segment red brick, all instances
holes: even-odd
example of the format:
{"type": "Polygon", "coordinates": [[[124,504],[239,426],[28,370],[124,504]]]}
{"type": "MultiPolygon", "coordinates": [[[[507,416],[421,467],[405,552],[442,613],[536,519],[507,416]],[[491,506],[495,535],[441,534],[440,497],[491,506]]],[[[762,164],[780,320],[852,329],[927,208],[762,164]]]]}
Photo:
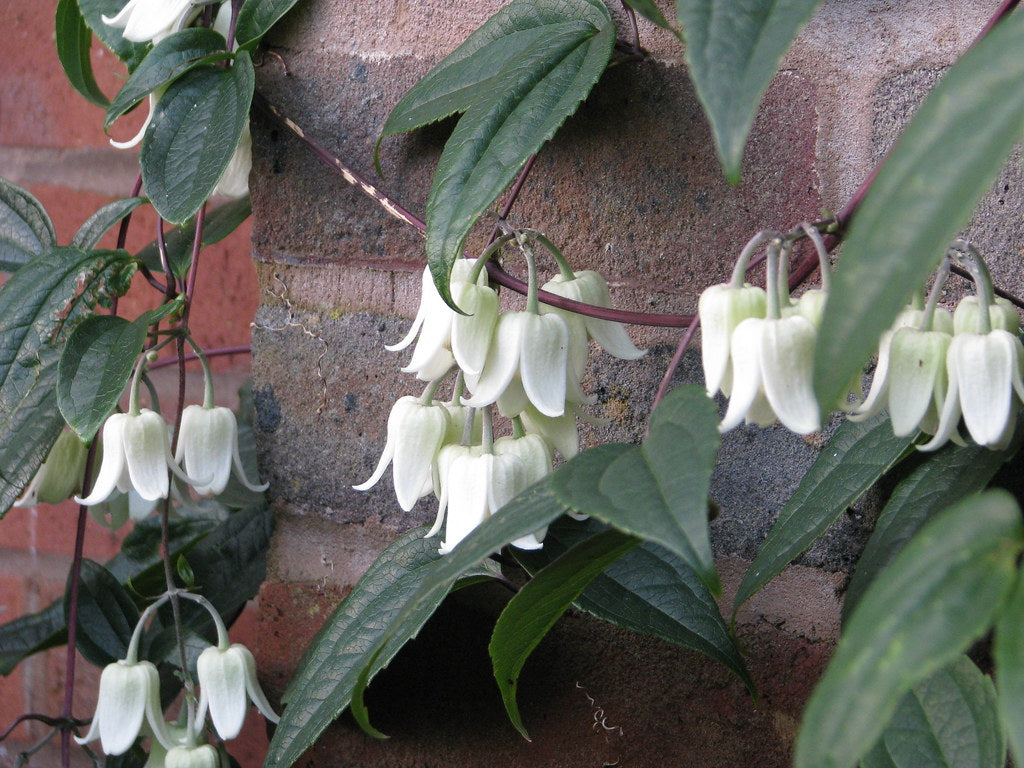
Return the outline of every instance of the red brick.
{"type": "MultiPolygon", "coordinates": [[[[24,672],[19,666],[10,676],[0,677],[0,732],[27,710],[24,692],[24,672]]],[[[25,613],[25,582],[21,576],[14,574],[0,574],[0,623],[5,623],[25,613]]],[[[29,738],[29,728],[23,725],[13,732],[10,737],[13,741],[21,741],[29,738]]],[[[0,527],[0,533],[4,530],[7,522],[5,519],[0,527]]]]}

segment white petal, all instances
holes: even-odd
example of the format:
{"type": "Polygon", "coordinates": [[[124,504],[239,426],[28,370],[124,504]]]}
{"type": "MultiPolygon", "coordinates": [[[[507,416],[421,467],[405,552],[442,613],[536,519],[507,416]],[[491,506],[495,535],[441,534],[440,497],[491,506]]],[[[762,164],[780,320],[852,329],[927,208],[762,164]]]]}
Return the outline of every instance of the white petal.
{"type": "Polygon", "coordinates": [[[482,373],[499,313],[499,300],[496,292],[491,288],[463,282],[455,299],[466,315],[455,315],[452,320],[451,347],[455,360],[463,371],[472,375],[482,373]]]}
{"type": "Polygon", "coordinates": [[[90,494],[86,498],[74,497],[77,503],[88,506],[100,503],[108,499],[118,487],[127,470],[124,447],[124,426],[129,417],[125,414],[112,414],[105,423],[102,431],[103,457],[100,469],[90,494]]]}
{"type": "Polygon", "coordinates": [[[918,450],[928,452],[936,450],[944,445],[956,431],[961,415],[959,392],[959,386],[955,360],[951,354],[947,352],[947,376],[949,389],[947,390],[941,413],[939,417],[939,423],[932,439],[922,445],[917,446],[918,450]]]}
{"type": "MultiPolygon", "coordinates": [[[[215,188],[211,194],[236,199],[244,196],[249,192],[248,180],[252,165],[252,144],[251,135],[248,123],[247,122],[237,145],[215,188]]],[[[221,9],[230,8],[226,3],[221,9]]]]}
{"type": "Polygon", "coordinates": [[[763,385],[762,378],[760,349],[764,333],[764,325],[767,321],[762,319],[750,318],[739,324],[733,333],[730,342],[731,362],[734,382],[726,413],[719,427],[720,432],[728,431],[741,423],[750,409],[763,385]]]}
{"type": "Polygon", "coordinates": [[[280,719],[267,699],[258,681],[255,660],[247,648],[239,644],[234,644],[232,648],[237,648],[243,660],[245,668],[246,691],[250,699],[264,717],[269,721],[276,724],[280,719]]]}
{"type": "Polygon", "coordinates": [[[117,28],[123,28],[127,24],[128,20],[135,11],[135,8],[142,0],[129,0],[116,15],[110,17],[103,15],[101,17],[102,21],[109,26],[117,28]]]}
{"type": "Polygon", "coordinates": [[[702,293],[698,305],[698,312],[701,322],[702,340],[701,344],[702,358],[707,390],[710,395],[715,394],[730,378],[732,366],[731,341],[734,331],[744,319],[764,319],[766,300],[764,290],[748,285],[738,289],[725,284],[711,286],[702,293]]]}
{"type": "Polygon", "coordinates": [[[160,415],[148,409],[143,409],[139,415],[127,417],[124,428],[124,452],[132,485],[142,498],[149,500],[165,498],[168,492],[169,482],[166,455],[169,451],[166,423],[160,415]]]}
{"type": "Polygon", "coordinates": [[[532,407],[522,385],[521,378],[516,374],[497,400],[498,412],[507,419],[523,414],[525,410],[532,407]]]}
{"type": "Polygon", "coordinates": [[[973,440],[982,446],[994,446],[1001,440],[1011,415],[1013,368],[1014,360],[1012,344],[1013,338],[1007,331],[995,330],[985,335],[963,333],[954,338],[949,351],[951,357],[955,356],[960,392],[960,402],[966,426],[973,440]]]}
{"type": "Polygon", "coordinates": [[[780,422],[796,434],[808,434],[821,429],[821,414],[812,385],[813,367],[813,356],[816,338],[814,326],[804,316],[797,315],[780,320],[766,320],[761,351],[761,362],[765,393],[780,422]]]}
{"type": "Polygon", "coordinates": [[[579,433],[576,423],[575,410],[568,411],[561,417],[547,417],[530,407],[522,411],[520,415],[527,431],[541,435],[566,459],[573,458],[579,451],[579,433]]]}
{"type": "Polygon", "coordinates": [[[148,677],[142,665],[119,661],[105,667],[101,676],[97,707],[95,716],[99,723],[99,735],[103,751],[109,755],[120,755],[127,751],[138,737],[145,714],[148,694],[148,677]]]}
{"type": "MultiPolygon", "coordinates": [[[[393,479],[396,496],[402,509],[409,512],[424,492],[429,492],[432,487],[432,469],[435,458],[443,443],[448,427],[448,411],[441,405],[425,406],[418,402],[404,409],[400,421],[396,426],[393,465],[393,479]]],[[[391,424],[389,418],[389,443],[391,435],[391,424]]]]}
{"type": "Polygon", "coordinates": [[[527,313],[521,340],[520,361],[520,373],[524,390],[530,401],[542,414],[553,417],[561,416],[565,411],[568,344],[568,330],[562,318],[554,314],[540,315],[527,313]]]}
{"type": "Polygon", "coordinates": [[[108,140],[111,146],[117,149],[129,149],[134,147],[141,142],[147,129],[152,121],[156,104],[156,97],[150,93],[148,100],[148,113],[144,122],[134,137],[123,142],[119,142],[112,139],[108,140]]]}
{"type": "Polygon", "coordinates": [[[183,409],[177,447],[174,458],[176,462],[180,462],[185,473],[192,475],[205,474],[209,479],[208,483],[195,486],[195,491],[201,495],[221,493],[224,489],[231,471],[232,443],[236,441],[237,426],[232,412],[226,408],[208,408],[198,405],[191,405],[183,409]]]}
{"type": "Polygon", "coordinates": [[[245,718],[247,705],[244,661],[233,647],[223,650],[211,645],[199,655],[197,662],[197,672],[202,694],[207,702],[211,719],[218,734],[224,740],[235,738],[240,731],[245,718]]]}
{"type": "Polygon", "coordinates": [[[391,345],[385,345],[385,349],[389,351],[399,351],[404,349],[412,343],[421,329],[425,319],[426,313],[426,303],[423,298],[430,291],[434,290],[430,273],[428,268],[424,268],[421,280],[421,301],[412,325],[406,335],[398,343],[391,345]]]}
{"type": "MultiPolygon", "coordinates": [[[[510,312],[501,315],[498,320],[492,344],[482,374],[472,389],[472,397],[462,399],[463,404],[472,407],[481,407],[494,403],[503,393],[518,370],[521,344],[529,312],[510,312]]],[[[564,365],[560,370],[564,378],[564,365]]]]}
{"type": "Polygon", "coordinates": [[[457,456],[452,462],[447,474],[446,486],[448,497],[448,506],[444,540],[441,545],[439,552],[445,554],[451,552],[455,546],[488,516],[488,508],[489,484],[492,473],[493,454],[487,454],[480,456],[457,456]]]}
{"type": "Polygon", "coordinates": [[[134,42],[149,42],[170,32],[173,28],[188,11],[191,5],[191,0],[140,0],[134,11],[130,16],[124,28],[123,37],[127,40],[134,42]]]}
{"type": "Polygon", "coordinates": [[[891,349],[889,410],[894,436],[906,436],[915,433],[921,426],[926,415],[933,406],[937,385],[945,391],[946,354],[952,337],[939,331],[923,332],[910,327],[898,330],[892,340],[891,349]]]}

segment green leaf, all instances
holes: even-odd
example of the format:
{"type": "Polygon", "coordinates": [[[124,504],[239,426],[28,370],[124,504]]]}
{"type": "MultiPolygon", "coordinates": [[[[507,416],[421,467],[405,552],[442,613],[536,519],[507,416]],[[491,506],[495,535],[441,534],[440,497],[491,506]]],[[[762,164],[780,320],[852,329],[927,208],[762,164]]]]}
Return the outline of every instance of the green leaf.
{"type": "Polygon", "coordinates": [[[13,272],[32,258],[55,244],[56,237],[52,222],[40,202],[27,191],[0,177],[0,271],[13,272]]]}
{"type": "MultiPolygon", "coordinates": [[[[284,767],[291,765],[309,748],[328,725],[350,704],[358,721],[371,731],[361,699],[366,685],[419,630],[459,579],[476,568],[486,557],[510,542],[544,527],[565,511],[544,480],[521,494],[469,534],[449,555],[437,556],[437,539],[422,540],[423,528],[408,533],[383,552],[314,639],[285,695],[286,707],[272,739],[265,765],[284,767]]],[[[578,456],[554,473],[572,472],[578,456]]]]}
{"type": "Polygon", "coordinates": [[[653,0],[626,0],[626,4],[639,14],[653,23],[658,26],[673,32],[675,35],[675,31],[666,19],[664,15],[653,0]]]}
{"type": "Polygon", "coordinates": [[[64,419],[85,443],[90,442],[118,402],[131,376],[135,363],[143,348],[148,330],[148,319],[145,315],[133,322],[112,315],[96,315],[86,319],[75,328],[64,347],[59,364],[59,378],[57,386],[57,402],[64,419]]]}
{"type": "Polygon", "coordinates": [[[71,248],[51,248],[22,267],[0,288],[0,518],[20,494],[46,456],[64,423],[57,406],[56,390],[59,357],[50,340],[65,324],[80,317],[106,288],[106,284],[131,268],[131,257],[124,251],[101,251],[87,252],[71,248]]]}
{"type": "Polygon", "coordinates": [[[686,61],[698,95],[710,122],[719,157],[727,177],[733,183],[739,182],[745,143],[762,98],[773,78],[783,57],[802,27],[810,18],[821,0],[677,0],[676,7],[685,38],[686,61]]]}
{"type": "Polygon", "coordinates": [[[866,592],[849,619],[835,653],[806,708],[796,747],[795,768],[852,768],[872,748],[905,693],[961,653],[990,627],[1013,588],[1016,572],[1016,560],[1024,544],[1020,510],[1013,498],[1004,491],[989,491],[954,506],[927,523],[866,592]]]}
{"type": "Polygon", "coordinates": [[[465,238],[477,219],[515,177],[521,167],[577,108],[605,69],[615,42],[615,27],[603,5],[589,0],[555,2],[551,0],[520,0],[512,5],[528,19],[527,29],[535,27],[538,13],[544,15],[541,31],[519,39],[530,44],[509,58],[502,68],[484,84],[471,88],[473,98],[449,139],[439,161],[427,203],[427,255],[433,279],[445,301],[452,304],[447,281],[454,259],[460,255],[465,238]]]}
{"type": "Polygon", "coordinates": [[[888,416],[878,415],[862,422],[847,421],[842,424],[805,474],[793,495],[784,507],[745,575],[734,600],[733,611],[734,616],[742,604],[775,577],[816,539],[822,535],[835,520],[900,458],[912,441],[911,437],[894,437],[888,416]]]}
{"type": "Polygon", "coordinates": [[[610,528],[575,545],[537,573],[508,603],[496,622],[489,646],[495,679],[498,684],[510,720],[523,737],[530,740],[521,718],[516,699],[518,677],[529,656],[559,618],[589,583],[607,567],[638,544],[639,540],[610,528]]]}
{"type": "MultiPolygon", "coordinates": [[[[124,658],[135,626],[139,619],[139,610],[118,579],[101,565],[88,559],[83,559],[78,597],[76,648],[90,663],[100,667],[124,658]]],[[[65,596],[64,610],[65,624],[69,613],[69,591],[65,596]]]]}
{"type": "Polygon", "coordinates": [[[249,55],[240,51],[229,69],[206,65],[191,70],[172,83],[157,104],[152,122],[143,139],[140,160],[144,185],[157,212],[166,220],[175,224],[182,224],[195,214],[213,191],[227,166],[246,126],[254,87],[254,71],[249,55]]]}
{"type": "Polygon", "coordinates": [[[237,43],[241,46],[250,43],[259,39],[282,17],[295,5],[298,0],[248,0],[242,6],[237,20],[235,34],[237,43]]]}
{"type": "MultiPolygon", "coordinates": [[[[652,635],[704,654],[726,666],[754,693],[754,686],[735,641],[730,635],[715,600],[693,570],[679,558],[655,544],[645,543],[627,553],[594,579],[574,602],[576,607],[610,623],[644,634],[652,635]]],[[[593,519],[583,522],[563,518],[554,523],[547,532],[542,550],[512,550],[516,558],[530,573],[534,573],[583,540],[606,528],[593,519]]]]}
{"type": "Polygon", "coordinates": [[[581,455],[577,471],[572,473],[559,472],[552,476],[551,486],[561,502],[572,509],[591,515],[627,533],[663,546],[681,558],[695,571],[714,594],[720,590],[708,533],[708,490],[720,443],[717,409],[700,386],[686,385],[676,389],[663,399],[651,417],[649,434],[641,446],[608,446],[581,455]]]}
{"type": "Polygon", "coordinates": [[[998,617],[993,646],[993,653],[998,693],[998,708],[1002,723],[1006,731],[1016,766],[1024,764],[1024,576],[1018,574],[1014,593],[998,617]]]}
{"type": "MultiPolygon", "coordinates": [[[[238,199],[209,210],[205,216],[202,237],[202,247],[207,246],[223,240],[251,215],[251,198],[247,195],[238,199]]],[[[191,256],[195,235],[195,217],[185,225],[174,229],[166,234],[165,241],[172,272],[176,277],[181,278],[186,274],[191,263],[191,256]]],[[[136,254],[136,258],[144,264],[153,272],[162,273],[163,269],[156,239],[136,254]]]]}
{"type": "Polygon", "coordinates": [[[897,485],[879,516],[844,596],[843,617],[849,616],[867,588],[888,565],[930,517],[954,503],[984,489],[1001,466],[1016,452],[1017,446],[1004,451],[994,451],[976,446],[958,447],[951,444],[936,453],[917,454],[917,466],[897,485]]]}
{"type": "Polygon", "coordinates": [[[116,200],[101,207],[87,219],[73,237],[71,243],[72,247],[89,250],[95,247],[108,230],[127,216],[147,200],[143,197],[132,197],[116,200]]]}
{"type": "Polygon", "coordinates": [[[124,39],[122,35],[123,29],[111,27],[102,20],[103,16],[114,17],[129,0],[78,0],[79,9],[87,24],[100,40],[126,64],[128,71],[132,72],[145,56],[149,48],[148,44],[133,43],[124,39]]]}
{"type": "Polygon", "coordinates": [[[90,57],[92,34],[79,9],[78,0],[59,0],[55,17],[57,55],[71,86],[90,102],[101,107],[106,107],[110,102],[97,84],[93,75],[90,57]]]}
{"type": "Polygon", "coordinates": [[[815,385],[819,403],[836,402],[865,361],[876,350],[880,334],[888,328],[913,291],[923,284],[929,272],[938,265],[955,234],[966,224],[979,198],[991,185],[1016,141],[1024,134],[1024,101],[1020,97],[1020,84],[1024,78],[1024,14],[1013,13],[1002,21],[985,37],[964,54],[929,95],[880,170],[850,226],[818,336],[816,352],[815,385]]]}
{"type": "Polygon", "coordinates": [[[148,53],[108,106],[103,128],[108,128],[115,120],[133,108],[150,93],[170,83],[188,71],[202,64],[209,64],[232,56],[226,50],[226,42],[220,34],[210,29],[198,27],[185,29],[173,33],[162,40],[148,53]]]}
{"type": "Polygon", "coordinates": [[[1006,759],[1006,746],[996,712],[996,697],[993,683],[966,656],[960,656],[956,661],[919,683],[903,697],[879,741],[860,765],[864,768],[1004,768],[1006,759]]]}
{"type": "Polygon", "coordinates": [[[0,626],[0,675],[8,676],[23,659],[30,655],[66,642],[66,622],[64,616],[63,601],[56,601],[42,611],[21,617],[0,626]]]}

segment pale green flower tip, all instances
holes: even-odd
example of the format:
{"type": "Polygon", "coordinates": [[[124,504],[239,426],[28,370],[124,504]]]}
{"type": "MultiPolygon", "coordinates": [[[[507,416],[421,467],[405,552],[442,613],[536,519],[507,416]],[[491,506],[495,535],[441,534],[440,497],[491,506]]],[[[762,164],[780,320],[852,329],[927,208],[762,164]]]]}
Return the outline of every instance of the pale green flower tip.
{"type": "Polygon", "coordinates": [[[31,507],[40,503],[55,504],[62,502],[75,495],[80,490],[87,457],[87,449],[75,433],[63,428],[48,455],[21,497],[12,504],[16,507],[31,507]]]}
{"type": "MultiPolygon", "coordinates": [[[[979,332],[980,304],[978,295],[970,295],[961,299],[953,314],[953,334],[979,332]]],[[[1020,326],[1020,319],[1014,306],[1007,300],[997,296],[994,304],[989,306],[989,316],[991,328],[1016,333],[1020,326]]]]}
{"type": "Polygon", "coordinates": [[[176,746],[168,750],[164,758],[164,768],[220,768],[220,758],[216,749],[211,745],[205,744],[197,747],[176,746]]]}

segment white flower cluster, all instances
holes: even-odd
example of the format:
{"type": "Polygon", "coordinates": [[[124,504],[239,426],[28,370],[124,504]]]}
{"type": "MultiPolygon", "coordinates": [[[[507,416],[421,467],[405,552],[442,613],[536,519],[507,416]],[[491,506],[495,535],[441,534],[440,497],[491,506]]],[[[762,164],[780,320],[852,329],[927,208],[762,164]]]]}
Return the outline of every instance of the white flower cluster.
{"type": "MultiPolygon", "coordinates": [[[[579,439],[576,422],[582,404],[593,402],[580,389],[592,339],[612,355],[624,359],[636,359],[645,353],[632,343],[621,324],[582,316],[537,303],[533,289],[525,311],[501,311],[498,293],[488,285],[482,263],[463,258],[455,263],[450,280],[451,295],[465,314],[456,313],[442,300],[427,269],[423,272],[421,304],[409,333],[389,350],[400,351],[416,342],[409,364],[400,370],[429,383],[422,397],[402,397],[395,403],[388,420],[386,446],[370,479],[354,488],[365,491],[380,481],[390,463],[398,504],[407,512],[423,496],[433,493],[439,499],[439,512],[430,536],[446,526],[440,553],[450,552],[469,532],[527,487],[551,471],[554,450],[568,458],[578,453],[579,439]],[[495,439],[492,430],[493,409],[512,421],[513,434],[495,439]],[[442,381],[457,371],[453,395],[448,403],[433,399],[442,381]]],[[[562,274],[541,287],[546,292],[605,308],[611,304],[607,284],[595,271],[573,273],[563,263],[562,274]]],[[[522,548],[540,548],[545,530],[511,543],[522,548]]]]}
{"type": "MultiPolygon", "coordinates": [[[[952,314],[936,305],[950,268],[946,261],[939,271],[927,303],[908,306],[880,338],[878,361],[868,396],[857,406],[840,405],[854,421],[865,419],[887,407],[895,436],[909,436],[921,431],[933,437],[917,447],[924,451],[936,450],[950,441],[964,445],[959,429],[961,418],[973,442],[992,449],[1005,448],[1014,433],[1018,411],[1024,406],[1024,347],[1019,339],[1020,317],[1011,302],[993,297],[990,276],[975,249],[959,240],[950,253],[962,259],[976,281],[979,295],[964,298],[952,314]]],[[[763,426],[777,421],[801,435],[820,429],[820,410],[812,388],[813,358],[817,329],[828,290],[807,291],[797,303],[790,301],[778,275],[786,273],[777,261],[778,249],[769,244],[768,291],[741,282],[749,255],[745,250],[731,283],[709,287],[700,298],[699,313],[703,331],[703,366],[709,396],[721,390],[730,400],[720,430],[729,430],[744,420],[763,426]]]]}

